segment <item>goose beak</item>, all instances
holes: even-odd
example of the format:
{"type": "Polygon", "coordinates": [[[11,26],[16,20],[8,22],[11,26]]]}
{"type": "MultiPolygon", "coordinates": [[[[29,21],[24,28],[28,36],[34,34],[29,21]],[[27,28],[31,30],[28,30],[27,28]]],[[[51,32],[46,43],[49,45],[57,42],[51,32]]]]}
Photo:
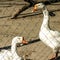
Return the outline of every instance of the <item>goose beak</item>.
{"type": "Polygon", "coordinates": [[[28,41],[24,40],[24,38],[23,36],[22,44],[28,44],[28,41]]]}
{"type": "Polygon", "coordinates": [[[28,44],[28,41],[24,40],[22,40],[22,44],[28,44]]]}
{"type": "Polygon", "coordinates": [[[33,8],[32,12],[33,12],[37,11],[37,7],[36,4],[33,8]]]}

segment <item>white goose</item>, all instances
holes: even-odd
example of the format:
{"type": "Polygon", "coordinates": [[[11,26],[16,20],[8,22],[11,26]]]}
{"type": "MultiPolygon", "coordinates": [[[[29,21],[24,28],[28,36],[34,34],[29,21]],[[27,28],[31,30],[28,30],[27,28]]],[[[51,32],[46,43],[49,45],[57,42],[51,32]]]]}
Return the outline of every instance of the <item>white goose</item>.
{"type": "Polygon", "coordinates": [[[0,53],[0,60],[22,60],[22,57],[19,57],[16,50],[17,50],[16,44],[18,43],[23,44],[27,44],[28,42],[27,41],[22,38],[24,37],[17,37],[19,36],[15,37],[12,39],[11,50],[12,51],[6,50],[2,50],[0,53]]]}
{"type": "Polygon", "coordinates": [[[44,16],[42,25],[40,29],[39,36],[39,37],[41,40],[42,41],[48,46],[52,48],[53,50],[54,55],[51,57],[53,58],[58,56],[57,52],[59,51],[60,45],[60,33],[58,31],[54,31],[50,29],[49,28],[48,24],[49,18],[49,13],[46,7],[43,3],[39,3],[35,5],[33,11],[34,13],[37,9],[38,10],[42,8],[43,10],[43,14],[44,16]]]}

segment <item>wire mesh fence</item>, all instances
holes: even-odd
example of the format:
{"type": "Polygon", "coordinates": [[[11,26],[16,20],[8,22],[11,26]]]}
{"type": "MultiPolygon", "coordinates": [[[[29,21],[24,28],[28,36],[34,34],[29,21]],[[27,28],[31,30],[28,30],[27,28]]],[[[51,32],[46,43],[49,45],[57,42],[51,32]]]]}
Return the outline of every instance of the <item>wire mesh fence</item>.
{"type": "MultiPolygon", "coordinates": [[[[32,43],[18,48],[18,50],[17,48],[18,52],[19,56],[21,54],[29,54],[28,55],[31,59],[36,60],[48,60],[48,56],[51,52],[51,49],[44,44],[40,41],[38,39],[39,37],[38,38],[40,28],[41,26],[43,17],[41,13],[41,15],[38,15],[42,12],[37,12],[32,14],[32,12],[31,14],[32,8],[27,9],[26,11],[22,12],[16,20],[12,19],[9,18],[16,12],[16,10],[20,9],[25,5],[21,4],[22,5],[13,5],[12,7],[12,5],[9,7],[2,7],[4,6],[0,7],[0,50],[6,49],[9,50],[11,49],[11,42],[13,37],[18,36],[24,36],[26,40],[27,39],[29,42],[30,40],[33,41],[33,45],[32,43]],[[37,41],[38,40],[39,42],[34,43],[34,41],[37,41]],[[28,17],[24,17],[27,15],[30,15],[28,17]],[[31,52],[33,51],[34,51],[36,52],[31,52]],[[29,56],[30,53],[32,54],[30,55],[29,56]],[[50,52],[47,52],[48,51],[50,52]],[[45,54],[47,55],[44,55],[45,54]]],[[[54,19],[56,23],[56,18],[54,18],[52,19],[51,19],[50,23],[51,21],[50,26],[54,29],[55,29],[57,28],[56,27],[60,27],[59,24],[55,23],[54,24],[54,19]]],[[[56,30],[59,30],[59,28],[58,29],[56,30]]],[[[58,15],[59,17],[59,14],[58,15]]]]}

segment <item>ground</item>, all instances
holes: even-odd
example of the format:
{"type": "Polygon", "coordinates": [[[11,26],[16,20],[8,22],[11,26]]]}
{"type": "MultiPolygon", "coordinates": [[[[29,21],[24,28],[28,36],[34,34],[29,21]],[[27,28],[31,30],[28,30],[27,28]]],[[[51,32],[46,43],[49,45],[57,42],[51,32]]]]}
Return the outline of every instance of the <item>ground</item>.
{"type": "MultiPolygon", "coordinates": [[[[17,19],[10,19],[15,13],[16,12],[24,6],[25,5],[21,3],[21,5],[9,5],[9,7],[6,5],[7,6],[3,5],[5,6],[0,5],[0,49],[11,49],[9,47],[11,46],[11,42],[13,37],[18,36],[24,36],[27,41],[33,41],[33,42],[27,45],[22,46],[17,48],[19,56],[23,56],[24,54],[28,55],[28,58],[34,60],[48,60],[50,54],[53,52],[51,48],[47,46],[41,41],[40,42],[39,38],[38,34],[39,36],[39,32],[43,19],[43,14],[34,15],[34,13],[31,17],[31,15],[25,17],[21,17],[25,14],[28,13],[32,13],[32,11],[33,7],[32,7],[28,9],[22,13],[21,12],[21,16],[20,14],[17,19]]],[[[52,12],[56,15],[53,17],[50,16],[50,18],[49,25],[52,30],[55,30],[60,31],[60,2],[56,3],[50,5],[47,5],[47,7],[49,11],[54,11],[52,12]]]]}

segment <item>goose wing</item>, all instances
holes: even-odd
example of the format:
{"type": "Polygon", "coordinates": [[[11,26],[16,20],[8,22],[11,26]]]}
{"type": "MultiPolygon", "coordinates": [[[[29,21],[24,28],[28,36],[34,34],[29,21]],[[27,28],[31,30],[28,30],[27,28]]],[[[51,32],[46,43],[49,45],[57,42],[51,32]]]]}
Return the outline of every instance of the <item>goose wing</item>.
{"type": "Polygon", "coordinates": [[[0,60],[12,60],[12,55],[10,51],[6,50],[2,50],[0,53],[0,60]]]}

